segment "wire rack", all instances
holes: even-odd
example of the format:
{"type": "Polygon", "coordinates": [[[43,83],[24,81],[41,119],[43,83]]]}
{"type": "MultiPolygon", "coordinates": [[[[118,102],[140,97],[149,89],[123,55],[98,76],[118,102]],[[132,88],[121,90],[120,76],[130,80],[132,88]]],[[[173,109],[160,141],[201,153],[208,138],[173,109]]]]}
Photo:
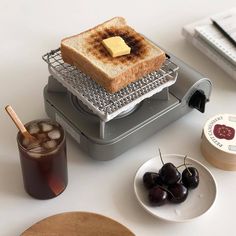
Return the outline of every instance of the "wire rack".
{"type": "Polygon", "coordinates": [[[177,74],[178,66],[169,59],[168,58],[160,70],[152,72],[141,79],[129,85],[125,88],[116,93],[112,94],[108,92],[87,75],[75,67],[63,62],[61,54],[60,48],[43,55],[43,60],[47,62],[50,74],[56,79],[89,108],[105,122],[106,122],[112,119],[122,112],[139,103],[143,100],[159,92],[163,89],[175,83],[178,73],[177,74]]]}

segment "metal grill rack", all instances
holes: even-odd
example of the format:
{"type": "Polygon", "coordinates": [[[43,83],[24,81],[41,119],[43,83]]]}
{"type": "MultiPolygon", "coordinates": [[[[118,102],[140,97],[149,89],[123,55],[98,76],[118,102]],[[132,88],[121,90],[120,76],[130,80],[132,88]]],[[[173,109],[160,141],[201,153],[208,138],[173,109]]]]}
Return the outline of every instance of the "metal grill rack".
{"type": "Polygon", "coordinates": [[[151,73],[139,80],[129,85],[125,88],[116,93],[112,94],[105,91],[106,90],[95,82],[95,81],[75,67],[63,62],[61,54],[60,48],[43,55],[43,60],[48,63],[49,72],[56,79],[74,95],[92,110],[95,114],[99,116],[101,120],[101,132],[104,132],[104,127],[105,123],[112,119],[122,112],[139,103],[143,100],[159,92],[163,89],[175,83],[178,73],[177,74],[178,66],[169,59],[168,58],[160,70],[151,73]]]}

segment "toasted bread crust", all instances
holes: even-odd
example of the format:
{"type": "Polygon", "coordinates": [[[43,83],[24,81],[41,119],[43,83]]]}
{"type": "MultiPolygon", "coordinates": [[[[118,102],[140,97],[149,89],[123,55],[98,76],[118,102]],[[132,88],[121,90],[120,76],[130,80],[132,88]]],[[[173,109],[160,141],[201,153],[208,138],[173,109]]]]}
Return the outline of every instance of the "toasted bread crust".
{"type": "MultiPolygon", "coordinates": [[[[98,42],[97,46],[95,41],[85,41],[88,43],[85,45],[95,44],[98,49],[95,54],[96,60],[101,61],[105,64],[114,65],[114,69],[116,69],[116,65],[125,65],[125,70],[123,70],[115,76],[111,76],[104,68],[99,68],[91,59],[82,53],[78,53],[78,51],[72,47],[67,45],[64,41],[70,40],[75,37],[82,37],[87,34],[91,34],[91,32],[96,32],[100,28],[115,19],[122,25],[126,26],[125,19],[121,17],[117,17],[82,33],[75,36],[69,37],[62,40],[61,45],[61,51],[63,60],[67,63],[75,66],[88,75],[107,90],[109,93],[114,93],[125,87],[129,84],[139,79],[145,75],[155,70],[158,70],[166,59],[164,52],[160,50],[159,54],[150,56],[146,58],[145,55],[145,50],[155,47],[151,44],[149,44],[148,39],[145,43],[141,42],[146,39],[137,33],[131,28],[131,41],[128,41],[134,49],[140,48],[138,51],[133,50],[133,55],[123,56],[120,58],[113,59],[104,53],[103,48],[101,48],[99,50],[101,38],[99,38],[101,34],[100,31],[96,38],[98,42]],[[136,37],[138,40],[134,41],[136,37]]],[[[111,24],[110,28],[111,27],[115,28],[111,24]]],[[[114,32],[114,30],[109,32],[114,32]]],[[[108,68],[113,68],[112,66],[108,68]]]]}
{"type": "Polygon", "coordinates": [[[60,41],[62,42],[62,43],[67,40],[77,36],[79,36],[88,32],[95,31],[100,27],[115,19],[118,19],[121,23],[122,24],[126,25],[124,24],[126,24],[126,20],[122,17],[115,17],[102,23],[97,25],[94,27],[80,33],[72,36],[66,37],[60,41]]]}

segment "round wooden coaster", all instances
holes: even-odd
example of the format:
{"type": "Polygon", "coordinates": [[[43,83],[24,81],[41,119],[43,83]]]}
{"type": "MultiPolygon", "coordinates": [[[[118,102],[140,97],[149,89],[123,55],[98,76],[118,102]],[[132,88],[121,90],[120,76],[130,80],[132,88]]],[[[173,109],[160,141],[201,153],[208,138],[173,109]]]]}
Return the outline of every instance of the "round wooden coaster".
{"type": "Polygon", "coordinates": [[[48,217],[40,221],[33,225],[21,234],[21,236],[39,236],[45,235],[50,236],[54,236],[58,235],[63,236],[90,236],[94,235],[99,236],[135,236],[130,230],[121,224],[117,222],[112,219],[98,214],[86,212],[67,212],[48,217]]]}

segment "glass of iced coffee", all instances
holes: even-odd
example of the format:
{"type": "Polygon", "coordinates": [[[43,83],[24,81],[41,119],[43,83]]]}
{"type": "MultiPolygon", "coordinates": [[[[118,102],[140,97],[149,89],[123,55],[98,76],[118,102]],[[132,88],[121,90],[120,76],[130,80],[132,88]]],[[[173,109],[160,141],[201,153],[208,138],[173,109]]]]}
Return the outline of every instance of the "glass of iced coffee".
{"type": "Polygon", "coordinates": [[[29,122],[24,126],[27,130],[35,139],[33,142],[22,134],[21,132],[18,132],[17,141],[19,149],[21,165],[23,177],[24,187],[27,193],[33,197],[39,199],[48,199],[56,197],[64,191],[68,182],[67,167],[66,144],[64,129],[57,122],[46,119],[44,120],[37,120],[29,122]]]}

